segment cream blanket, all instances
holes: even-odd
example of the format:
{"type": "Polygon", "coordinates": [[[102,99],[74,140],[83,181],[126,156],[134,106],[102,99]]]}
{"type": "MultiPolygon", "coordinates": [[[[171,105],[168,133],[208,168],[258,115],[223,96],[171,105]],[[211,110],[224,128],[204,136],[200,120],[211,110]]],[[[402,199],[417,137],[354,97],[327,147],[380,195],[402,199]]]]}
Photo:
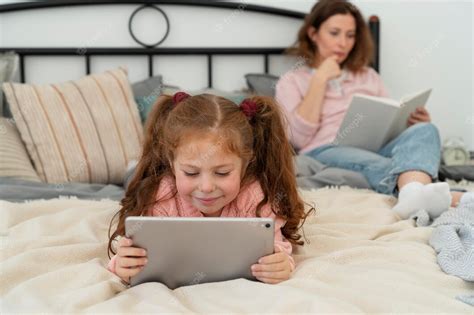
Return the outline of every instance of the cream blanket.
{"type": "Polygon", "coordinates": [[[148,283],[127,290],[115,275],[105,269],[108,258],[106,252],[108,224],[114,212],[118,210],[118,203],[110,200],[96,201],[65,199],[41,200],[22,204],[0,201],[2,247],[0,259],[1,281],[0,291],[2,312],[76,312],[83,311],[91,313],[119,312],[212,313],[220,312],[235,313],[327,313],[342,312],[346,313],[417,312],[473,313],[473,308],[455,299],[455,296],[474,291],[474,285],[442,272],[437,264],[435,252],[427,243],[433,228],[427,227],[414,228],[414,221],[401,221],[389,210],[394,201],[389,197],[368,191],[343,188],[301,192],[306,201],[315,202],[319,212],[306,221],[304,230],[308,244],[295,250],[297,266],[291,279],[278,285],[271,285],[239,279],[231,281],[190,286],[171,291],[160,283],[148,283]]]}

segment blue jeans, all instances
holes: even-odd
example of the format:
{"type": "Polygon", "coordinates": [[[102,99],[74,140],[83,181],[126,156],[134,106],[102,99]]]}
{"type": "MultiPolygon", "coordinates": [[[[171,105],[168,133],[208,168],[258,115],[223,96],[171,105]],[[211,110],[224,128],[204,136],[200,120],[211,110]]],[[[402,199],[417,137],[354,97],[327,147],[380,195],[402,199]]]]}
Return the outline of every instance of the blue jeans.
{"type": "Polygon", "coordinates": [[[432,123],[418,123],[408,128],[397,137],[384,146],[376,153],[362,149],[344,146],[336,146],[331,144],[320,146],[306,153],[308,155],[326,165],[356,171],[362,173],[367,179],[372,188],[379,193],[388,194],[396,194],[397,181],[400,174],[409,171],[420,171],[426,173],[433,179],[437,179],[441,155],[440,140],[437,128],[432,123]]]}

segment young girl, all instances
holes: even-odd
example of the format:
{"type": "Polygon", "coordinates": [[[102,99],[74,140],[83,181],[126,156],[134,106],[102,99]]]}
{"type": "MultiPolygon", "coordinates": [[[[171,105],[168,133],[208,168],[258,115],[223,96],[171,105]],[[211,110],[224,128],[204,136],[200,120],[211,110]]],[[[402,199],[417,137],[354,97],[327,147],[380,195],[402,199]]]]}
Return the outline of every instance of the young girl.
{"type": "Polygon", "coordinates": [[[134,176],[122,201],[117,228],[110,237],[108,250],[115,255],[109,263],[108,268],[126,282],[141,271],[147,262],[145,249],[133,247],[131,239],[124,237],[119,239],[117,253],[112,248],[112,241],[125,234],[124,223],[127,216],[224,217],[270,217],[275,219],[274,254],[261,258],[257,264],[251,266],[253,275],[259,280],[266,283],[278,283],[288,279],[295,266],[292,256],[292,244],[303,244],[298,233],[299,223],[306,217],[302,200],[298,197],[293,161],[293,149],[287,140],[281,114],[277,106],[271,98],[255,97],[245,100],[238,106],[228,99],[208,94],[192,96],[179,91],[172,97],[162,95],[147,122],[144,148],[134,176]]]}

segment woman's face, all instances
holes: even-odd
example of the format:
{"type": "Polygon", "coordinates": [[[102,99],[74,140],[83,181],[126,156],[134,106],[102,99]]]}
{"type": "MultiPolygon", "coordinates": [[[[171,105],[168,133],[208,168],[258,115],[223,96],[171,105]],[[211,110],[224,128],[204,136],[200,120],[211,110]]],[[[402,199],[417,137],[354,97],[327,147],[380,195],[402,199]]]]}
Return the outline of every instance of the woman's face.
{"type": "Polygon", "coordinates": [[[308,30],[308,36],[317,45],[317,50],[315,64],[317,66],[327,58],[334,55],[337,56],[337,61],[340,65],[347,58],[355,44],[356,36],[356,25],[355,18],[349,14],[335,14],[321,24],[319,30],[317,30],[311,26],[308,30]]]}

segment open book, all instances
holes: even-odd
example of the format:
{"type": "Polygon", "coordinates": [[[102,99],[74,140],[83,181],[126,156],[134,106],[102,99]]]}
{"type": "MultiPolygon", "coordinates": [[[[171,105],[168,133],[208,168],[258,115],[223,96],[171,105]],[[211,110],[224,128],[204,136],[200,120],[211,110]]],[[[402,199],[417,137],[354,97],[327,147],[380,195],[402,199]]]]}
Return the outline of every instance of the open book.
{"type": "Polygon", "coordinates": [[[410,115],[418,107],[425,105],[431,93],[431,89],[427,89],[403,98],[399,101],[394,100],[387,98],[377,97],[359,94],[354,95],[348,110],[332,144],[344,146],[352,146],[376,152],[391,140],[395,138],[408,127],[407,122],[410,115]]]}

